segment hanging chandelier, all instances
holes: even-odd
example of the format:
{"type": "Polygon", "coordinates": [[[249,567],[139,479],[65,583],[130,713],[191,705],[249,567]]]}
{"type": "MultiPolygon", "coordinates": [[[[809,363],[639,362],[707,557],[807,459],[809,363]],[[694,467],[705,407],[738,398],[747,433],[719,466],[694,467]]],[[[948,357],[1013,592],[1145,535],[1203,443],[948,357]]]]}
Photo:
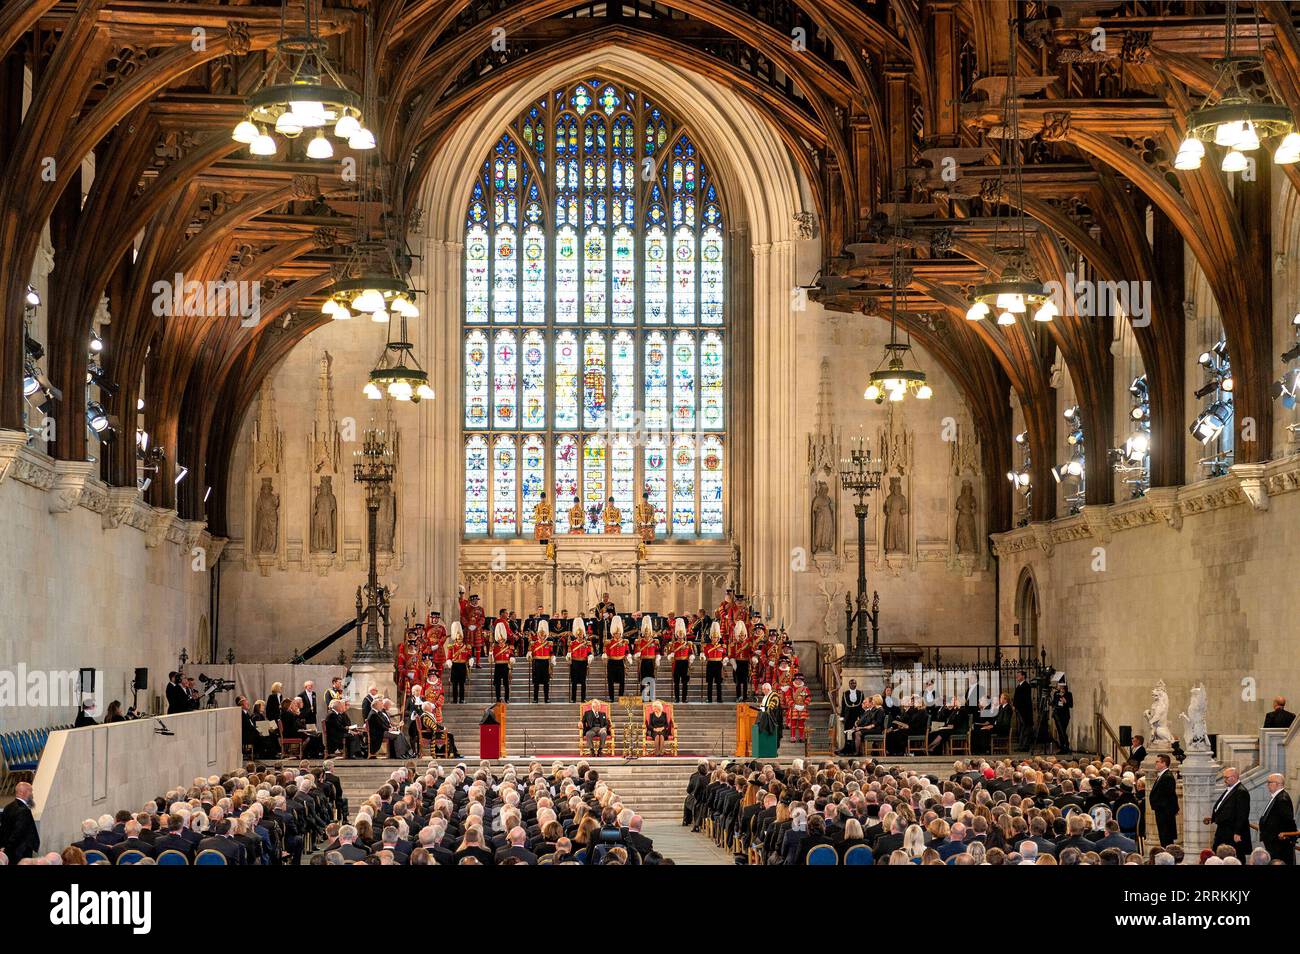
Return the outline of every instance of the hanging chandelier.
{"type": "Polygon", "coordinates": [[[880,404],[887,398],[891,401],[901,401],[909,394],[920,400],[927,400],[934,394],[927,381],[925,372],[914,366],[915,358],[912,352],[909,333],[906,342],[899,342],[897,334],[899,310],[899,290],[903,284],[898,231],[896,226],[894,230],[891,269],[891,294],[890,341],[885,347],[882,358],[871,375],[864,393],[864,399],[880,404]]]}
{"type": "Polygon", "coordinates": [[[392,313],[406,319],[420,316],[414,292],[403,277],[391,242],[369,240],[355,243],[342,270],[342,276],[336,280],[320,311],[336,320],[347,320],[358,314],[368,314],[373,322],[387,323],[392,313]]]}
{"type": "Polygon", "coordinates": [[[375,368],[369,374],[369,379],[363,390],[364,395],[370,400],[380,400],[386,393],[395,400],[416,403],[422,400],[435,398],[435,394],[428,382],[428,374],[421,367],[413,352],[413,346],[409,340],[406,315],[400,315],[399,324],[400,329],[397,341],[389,338],[375,368]]]}
{"type": "Polygon", "coordinates": [[[330,62],[326,42],[318,33],[320,0],[304,0],[304,32],[299,35],[286,35],[286,24],[289,0],[284,0],[281,18],[281,35],[274,48],[271,59],[253,92],[246,101],[247,112],[232,132],[232,139],[249,146],[250,155],[263,157],[275,155],[278,148],[272,132],[291,140],[314,130],[306,150],[308,158],[324,160],[334,157],[334,147],[324,130],[331,125],[334,138],[345,140],[351,149],[361,151],[375,148],[374,134],[363,125],[362,98],[348,88],[330,62]]]}
{"type": "MultiPolygon", "coordinates": [[[[1206,154],[1206,142],[1226,150],[1219,168],[1226,173],[1245,170],[1249,164],[1247,153],[1258,150],[1265,140],[1274,140],[1273,162],[1278,165],[1289,165],[1300,161],[1300,133],[1296,133],[1293,112],[1280,99],[1269,81],[1261,54],[1257,56],[1234,55],[1233,49],[1236,19],[1235,4],[1228,3],[1225,18],[1225,53],[1216,68],[1215,82],[1199,108],[1191,111],[1186,118],[1188,134],[1181,144],[1172,165],[1179,170],[1199,169],[1206,154]],[[1273,102],[1258,101],[1248,93],[1242,77],[1255,70],[1261,71],[1273,102]]],[[[1257,42],[1263,43],[1256,23],[1257,42]]]]}
{"type": "MultiPolygon", "coordinates": [[[[1002,143],[1005,148],[1002,164],[1009,172],[1013,185],[1017,221],[1014,227],[1015,246],[1001,249],[1008,265],[999,273],[988,272],[985,281],[971,288],[969,307],[965,316],[968,321],[980,321],[995,313],[998,325],[1014,325],[1020,316],[1031,312],[1035,321],[1050,321],[1060,312],[1049,290],[1028,265],[1028,259],[1023,196],[1023,163],[1017,146],[1019,135],[1019,103],[1017,87],[1017,52],[1019,44],[1014,20],[1010,27],[1009,86],[1005,103],[1002,143]]],[[[1003,217],[1000,206],[995,214],[994,247],[998,246],[998,234],[1002,228],[1003,217]]],[[[1008,221],[1007,228],[1011,230],[1013,225],[1008,221]]]]}

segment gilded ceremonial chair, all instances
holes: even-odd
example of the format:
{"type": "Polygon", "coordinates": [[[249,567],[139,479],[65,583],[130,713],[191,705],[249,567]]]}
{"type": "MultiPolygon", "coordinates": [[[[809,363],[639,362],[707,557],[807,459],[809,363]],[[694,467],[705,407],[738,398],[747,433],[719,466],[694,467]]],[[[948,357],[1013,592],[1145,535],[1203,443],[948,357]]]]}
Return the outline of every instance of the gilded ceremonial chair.
{"type": "Polygon", "coordinates": [[[298,758],[302,758],[303,747],[305,742],[304,738],[288,738],[285,734],[284,725],[282,720],[277,720],[277,724],[280,738],[281,752],[282,757],[288,758],[290,748],[296,748],[298,758]]]}
{"type": "Polygon", "coordinates": [[[207,849],[199,853],[195,861],[195,866],[224,866],[228,863],[225,855],[214,849],[207,849]]]}
{"type": "Polygon", "coordinates": [[[137,863],[145,857],[142,851],[135,850],[128,850],[121,853],[116,861],[116,865],[132,865],[137,863]]]}
{"type": "MultiPolygon", "coordinates": [[[[582,726],[585,715],[592,710],[594,700],[581,703],[577,721],[578,737],[578,751],[580,756],[587,754],[586,748],[587,744],[582,726]]],[[[607,713],[610,717],[610,729],[605,742],[604,749],[611,758],[616,754],[616,736],[613,723],[612,708],[607,707],[607,713]]]]}
{"type": "Polygon", "coordinates": [[[87,865],[95,864],[101,862],[108,863],[109,859],[105,853],[94,849],[89,849],[84,852],[87,865]]]}
{"type": "Polygon", "coordinates": [[[852,846],[846,853],[843,862],[844,866],[850,866],[873,865],[873,855],[870,847],[864,844],[852,846]]]}
{"type": "MultiPolygon", "coordinates": [[[[678,732],[673,703],[654,700],[661,703],[665,714],[669,720],[669,732],[666,742],[666,748],[670,750],[673,756],[678,755],[678,732]]],[[[648,727],[648,722],[653,709],[653,703],[643,705],[641,752],[643,757],[648,753],[650,741],[648,727]]]]}
{"type": "Polygon", "coordinates": [[[189,861],[185,854],[175,849],[167,849],[160,853],[156,859],[156,864],[160,866],[189,866],[189,861]]]}
{"type": "Polygon", "coordinates": [[[832,845],[815,845],[808,852],[805,859],[805,866],[833,866],[838,865],[838,855],[832,845]]]}

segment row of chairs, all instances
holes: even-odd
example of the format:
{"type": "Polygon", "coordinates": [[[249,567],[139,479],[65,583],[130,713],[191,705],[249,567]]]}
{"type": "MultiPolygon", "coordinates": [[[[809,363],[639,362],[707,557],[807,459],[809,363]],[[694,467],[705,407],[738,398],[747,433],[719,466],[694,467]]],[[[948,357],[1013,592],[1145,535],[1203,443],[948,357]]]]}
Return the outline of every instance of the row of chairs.
{"type": "Polygon", "coordinates": [[[0,735],[0,751],[3,755],[6,772],[3,785],[3,791],[8,794],[19,781],[30,781],[33,777],[50,732],[73,727],[69,724],[47,728],[18,730],[0,735]]]}
{"type": "MultiPolygon", "coordinates": [[[[907,737],[906,754],[911,755],[972,755],[972,726],[969,722],[962,733],[954,733],[947,738],[940,752],[929,753],[929,740],[931,720],[927,718],[924,731],[918,734],[909,733],[907,737]]],[[[882,757],[886,755],[886,735],[882,732],[862,735],[864,755],[882,757]]],[[[1004,733],[993,733],[990,737],[990,755],[1010,755],[1012,731],[1004,733]]]]}
{"type": "MultiPolygon", "coordinates": [[[[189,866],[190,862],[185,854],[175,849],[166,849],[155,860],[158,866],[189,866]]],[[[194,862],[194,866],[223,866],[227,864],[227,858],[220,852],[210,848],[199,853],[194,862]]],[[[138,863],[145,857],[141,851],[129,850],[119,854],[116,865],[130,865],[138,863]]],[[[108,854],[94,849],[85,851],[87,865],[110,861],[108,854]]]]}
{"type": "MultiPolygon", "coordinates": [[[[841,864],[838,853],[835,848],[829,845],[817,845],[809,850],[805,858],[805,864],[811,866],[836,866],[841,864]]],[[[846,866],[855,866],[872,865],[874,860],[871,849],[866,845],[855,845],[846,852],[842,864],[846,866]]]]}

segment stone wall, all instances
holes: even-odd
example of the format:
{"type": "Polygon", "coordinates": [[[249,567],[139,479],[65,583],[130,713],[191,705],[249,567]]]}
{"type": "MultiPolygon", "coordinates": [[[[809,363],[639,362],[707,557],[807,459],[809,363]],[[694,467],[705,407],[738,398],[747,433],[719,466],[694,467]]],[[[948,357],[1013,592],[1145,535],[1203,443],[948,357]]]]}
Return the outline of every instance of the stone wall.
{"type": "Polygon", "coordinates": [[[1017,594],[1025,574],[1033,574],[1041,607],[1037,627],[1051,665],[1068,673],[1075,701],[1073,727],[1082,739],[1092,732],[1092,714],[1100,709],[1112,726],[1131,725],[1141,734],[1153,684],[1161,678],[1168,684],[1174,735],[1183,734],[1181,719],[1191,686],[1199,680],[1208,688],[1211,733],[1256,733],[1274,695],[1300,696],[1300,663],[1290,638],[1290,627],[1300,606],[1292,565],[1300,533],[1300,459],[1294,456],[1261,465],[1238,465],[1231,475],[1183,487],[1154,489],[1141,499],[1099,508],[1085,507],[1080,515],[1016,530],[996,537],[1001,583],[999,611],[1004,634],[1012,632],[1017,622],[1017,594]]]}
{"type": "Polygon", "coordinates": [[[111,489],[88,475],[93,465],[54,461],[40,453],[17,447],[23,435],[2,431],[0,446],[0,538],[3,542],[0,577],[0,731],[71,722],[76,712],[76,698],[41,698],[34,683],[14,685],[21,667],[26,676],[91,668],[103,673],[97,691],[101,700],[131,703],[130,684],[137,666],[149,667],[149,692],[139,694],[142,707],[160,692],[183,647],[191,659],[202,659],[207,647],[210,565],[219,557],[222,540],[213,541],[199,524],[180,521],[173,512],[146,506],[135,489],[111,489]]]}

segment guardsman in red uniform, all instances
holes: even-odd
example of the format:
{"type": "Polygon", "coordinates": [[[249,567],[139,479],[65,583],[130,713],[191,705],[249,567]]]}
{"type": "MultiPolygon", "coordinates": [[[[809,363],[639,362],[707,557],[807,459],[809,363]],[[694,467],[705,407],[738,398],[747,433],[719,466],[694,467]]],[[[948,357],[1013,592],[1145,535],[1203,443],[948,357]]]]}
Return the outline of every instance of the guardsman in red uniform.
{"type": "Polygon", "coordinates": [[[733,636],[729,649],[734,678],[737,702],[748,701],[749,695],[751,662],[754,655],[753,643],[745,627],[741,624],[734,629],[733,636]]]}
{"type": "Polygon", "coordinates": [[[706,697],[708,702],[713,702],[713,692],[715,684],[717,688],[717,700],[720,704],[723,700],[722,681],[722,671],[724,662],[728,657],[727,649],[722,643],[719,623],[714,622],[712,629],[709,643],[704,647],[703,654],[705,661],[706,689],[706,697]]]}
{"type": "Polygon", "coordinates": [[[428,615],[425,626],[425,632],[426,640],[431,644],[436,644],[443,641],[447,638],[447,630],[442,620],[440,611],[431,611],[428,615]]]}
{"type": "Polygon", "coordinates": [[[549,686],[553,656],[553,647],[549,639],[544,637],[543,633],[539,630],[534,636],[529,652],[529,656],[532,661],[533,693],[533,702],[537,704],[539,689],[543,692],[543,701],[549,703],[549,686]]]}
{"type": "Polygon", "coordinates": [[[792,704],[793,687],[793,676],[787,664],[781,664],[777,669],[778,678],[777,691],[780,696],[786,727],[790,728],[790,716],[792,704]]]}
{"type": "Polygon", "coordinates": [[[465,639],[453,635],[450,647],[450,653],[452,696],[452,703],[463,703],[465,699],[465,690],[469,667],[473,664],[473,652],[471,647],[465,639]]]}
{"type": "Polygon", "coordinates": [[[655,679],[657,663],[660,655],[659,643],[654,634],[652,618],[648,614],[643,616],[641,622],[640,635],[635,646],[635,655],[638,661],[638,683],[647,678],[655,679]]]}
{"type": "Polygon", "coordinates": [[[631,647],[623,632],[621,617],[615,616],[611,625],[610,636],[604,648],[606,657],[608,692],[611,700],[615,700],[625,693],[625,662],[631,647]],[[618,685],[618,696],[614,692],[614,685],[618,685]]]}
{"type": "Polygon", "coordinates": [[[728,587],[724,599],[719,606],[715,614],[715,620],[719,625],[724,641],[729,643],[737,605],[733,588],[728,587]]]}
{"type": "Polygon", "coordinates": [[[588,663],[593,651],[592,643],[584,632],[575,635],[569,647],[568,658],[570,662],[570,703],[579,702],[586,699],[588,663]],[[577,689],[581,685],[581,694],[577,689]]]}
{"type": "Polygon", "coordinates": [[[462,596],[460,604],[461,623],[465,641],[471,650],[476,661],[482,653],[486,637],[485,628],[485,614],[479,603],[479,596],[474,594],[466,601],[462,596]]]}
{"type": "Polygon", "coordinates": [[[689,668],[693,655],[693,649],[687,637],[685,619],[679,616],[675,621],[673,638],[666,648],[666,654],[672,661],[672,673],[674,693],[674,702],[686,703],[689,686],[689,668]]]}
{"type": "Polygon", "coordinates": [[[792,690],[790,695],[791,707],[789,713],[789,720],[792,741],[805,741],[807,737],[806,729],[811,701],[811,693],[805,684],[803,675],[799,674],[794,677],[792,690]]]}
{"type": "Polygon", "coordinates": [[[498,621],[495,627],[493,644],[491,652],[493,661],[493,685],[495,701],[502,702],[502,692],[504,689],[504,701],[509,704],[510,698],[511,666],[513,659],[513,651],[508,640],[508,631],[504,622],[498,621]]]}
{"type": "Polygon", "coordinates": [[[416,671],[419,660],[419,649],[414,631],[409,629],[406,639],[397,651],[395,662],[397,694],[400,698],[410,691],[416,680],[416,671]]]}

